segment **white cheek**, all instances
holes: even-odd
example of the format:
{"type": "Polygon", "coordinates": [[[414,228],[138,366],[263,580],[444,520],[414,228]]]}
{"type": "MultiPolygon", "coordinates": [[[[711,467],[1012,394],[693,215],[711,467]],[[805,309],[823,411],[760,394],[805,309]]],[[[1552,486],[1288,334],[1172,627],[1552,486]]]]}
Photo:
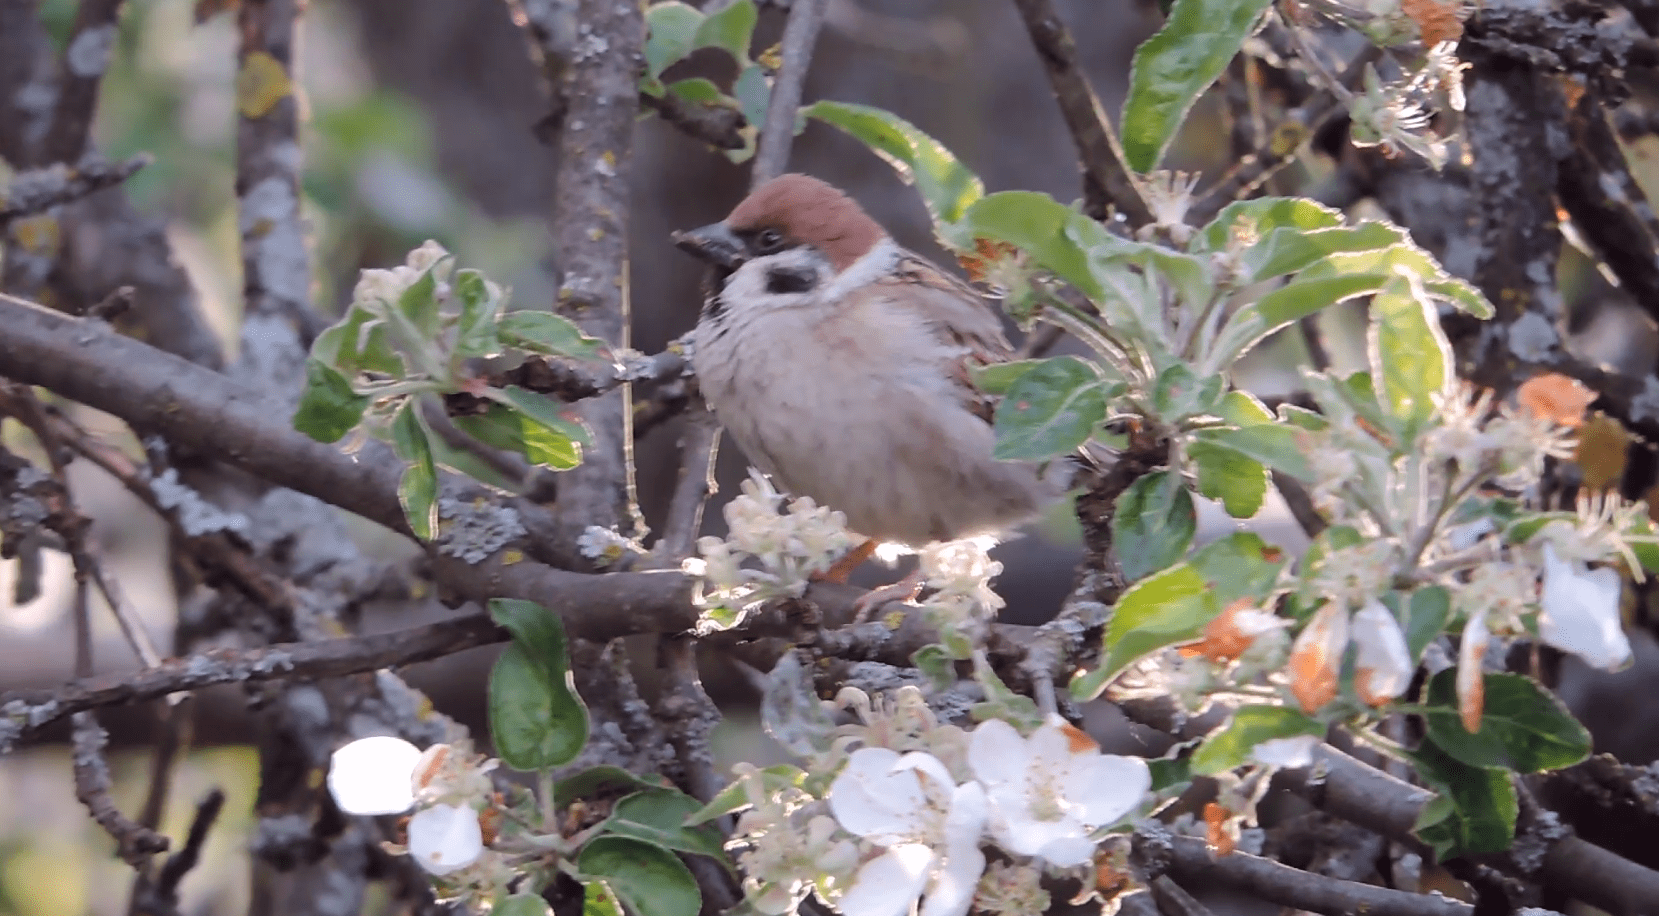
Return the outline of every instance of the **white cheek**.
{"type": "Polygon", "coordinates": [[[816,252],[802,247],[747,261],[728,278],[723,291],[722,299],[726,307],[734,311],[767,310],[805,307],[819,302],[824,281],[833,275],[833,271],[825,260],[816,252]],[[784,268],[800,272],[810,270],[818,274],[820,286],[804,292],[780,293],[768,291],[768,277],[770,270],[784,268]]]}

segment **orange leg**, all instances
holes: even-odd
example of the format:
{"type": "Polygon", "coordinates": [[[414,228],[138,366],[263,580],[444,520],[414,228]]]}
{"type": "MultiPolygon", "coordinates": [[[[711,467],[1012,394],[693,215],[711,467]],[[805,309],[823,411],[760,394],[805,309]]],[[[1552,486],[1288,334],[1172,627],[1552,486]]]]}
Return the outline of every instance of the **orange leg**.
{"type": "Polygon", "coordinates": [[[811,577],[815,580],[841,584],[845,583],[849,575],[872,556],[878,543],[871,537],[852,548],[826,571],[811,577]]]}
{"type": "Polygon", "coordinates": [[[854,623],[864,623],[875,610],[890,602],[910,602],[921,592],[927,581],[926,575],[918,568],[897,582],[871,590],[860,597],[854,604],[854,623]]]}

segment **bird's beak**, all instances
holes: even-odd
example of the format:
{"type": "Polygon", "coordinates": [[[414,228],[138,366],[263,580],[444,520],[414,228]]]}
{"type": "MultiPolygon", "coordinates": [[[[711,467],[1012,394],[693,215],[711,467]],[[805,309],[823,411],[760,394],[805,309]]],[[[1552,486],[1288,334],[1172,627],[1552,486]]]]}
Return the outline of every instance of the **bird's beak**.
{"type": "Polygon", "coordinates": [[[683,251],[720,268],[733,271],[746,260],[744,243],[722,222],[687,231],[679,231],[672,234],[673,243],[683,251]]]}

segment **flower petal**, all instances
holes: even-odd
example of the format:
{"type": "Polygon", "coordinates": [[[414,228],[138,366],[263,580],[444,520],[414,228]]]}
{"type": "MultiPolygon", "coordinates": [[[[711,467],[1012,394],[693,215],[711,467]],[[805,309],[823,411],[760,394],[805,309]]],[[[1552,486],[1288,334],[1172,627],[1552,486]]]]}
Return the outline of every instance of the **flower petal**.
{"type": "Polygon", "coordinates": [[[1630,644],[1622,629],[1619,603],[1623,583],[1616,570],[1605,568],[1588,571],[1579,563],[1558,559],[1551,544],[1544,545],[1545,568],[1541,603],[1543,611],[1538,620],[1540,637],[1545,643],[1578,656],[1592,666],[1614,671],[1630,660],[1632,653],[1630,644]]]}
{"type": "Polygon", "coordinates": [[[1026,741],[1010,723],[1000,719],[989,719],[979,724],[973,731],[968,750],[968,762],[976,778],[989,787],[1022,783],[1029,758],[1026,741]]]}
{"type": "Polygon", "coordinates": [[[925,886],[935,855],[929,847],[918,844],[900,844],[892,847],[859,869],[847,891],[835,904],[841,912],[858,916],[903,916],[908,913],[925,886]]]}
{"type": "Polygon", "coordinates": [[[1016,807],[999,808],[1000,817],[995,838],[998,845],[1009,851],[1022,855],[1037,855],[1046,847],[1070,837],[1085,837],[1090,831],[1078,817],[1068,814],[1054,819],[1037,819],[1027,804],[1016,807]]]}
{"type": "MultiPolygon", "coordinates": [[[[966,916],[973,902],[979,880],[985,869],[986,858],[976,844],[965,846],[952,845],[948,848],[946,856],[927,888],[920,916],[966,916]]],[[[846,909],[842,911],[853,915],[857,910],[846,909]]]]}
{"type": "Polygon", "coordinates": [[[1459,660],[1455,682],[1461,721],[1467,731],[1473,733],[1479,730],[1484,708],[1484,680],[1483,661],[1491,639],[1484,613],[1476,613],[1471,616],[1464,629],[1459,650],[1459,660]]]}
{"type": "Polygon", "coordinates": [[[1086,834],[1077,833],[1059,837],[1043,846],[1036,855],[1051,865],[1060,868],[1068,868],[1085,864],[1092,859],[1096,845],[1086,834]]]}
{"type": "Polygon", "coordinates": [[[881,842],[883,838],[911,831],[916,825],[915,819],[927,802],[917,774],[913,768],[894,772],[901,756],[887,748],[861,748],[852,753],[847,764],[833,782],[830,790],[829,803],[832,814],[849,832],[881,842]]]}
{"type": "Polygon", "coordinates": [[[1062,785],[1063,794],[1080,820],[1091,828],[1109,825],[1137,808],[1151,787],[1150,771],[1145,761],[1139,758],[1113,755],[1097,755],[1086,765],[1069,774],[1062,785]]]}
{"type": "Polygon", "coordinates": [[[408,846],[410,854],[422,868],[435,875],[442,875],[470,865],[482,855],[484,849],[478,812],[468,807],[437,804],[419,811],[411,817],[408,826],[408,846]]]}
{"type": "Polygon", "coordinates": [[[1254,761],[1265,765],[1288,769],[1298,768],[1308,766],[1312,763],[1312,751],[1322,741],[1318,736],[1304,735],[1295,737],[1272,739],[1260,742],[1252,749],[1251,756],[1254,761]]]}
{"type": "Polygon", "coordinates": [[[916,751],[904,754],[893,767],[895,773],[909,770],[925,776],[933,781],[941,788],[948,791],[954,788],[956,784],[948,769],[938,758],[929,753],[916,751]]]}
{"type": "Polygon", "coordinates": [[[970,781],[954,788],[950,806],[944,823],[945,843],[948,847],[976,846],[982,837],[989,814],[989,802],[983,787],[977,782],[970,781]]]}
{"type": "Polygon", "coordinates": [[[340,809],[349,815],[384,815],[406,812],[414,803],[412,776],[423,752],[407,741],[391,736],[375,736],[351,742],[333,753],[327,780],[328,787],[340,809]]]}
{"type": "Polygon", "coordinates": [[[1290,688],[1304,712],[1312,714],[1335,698],[1338,691],[1339,672],[1348,638],[1348,616],[1345,608],[1331,601],[1320,610],[1294,641],[1289,662],[1290,688]]]}
{"type": "Polygon", "coordinates": [[[1410,658],[1404,635],[1394,614],[1378,601],[1372,599],[1354,615],[1352,623],[1352,638],[1357,647],[1355,688],[1361,699],[1371,706],[1383,705],[1403,693],[1410,683],[1415,667],[1410,658]]]}

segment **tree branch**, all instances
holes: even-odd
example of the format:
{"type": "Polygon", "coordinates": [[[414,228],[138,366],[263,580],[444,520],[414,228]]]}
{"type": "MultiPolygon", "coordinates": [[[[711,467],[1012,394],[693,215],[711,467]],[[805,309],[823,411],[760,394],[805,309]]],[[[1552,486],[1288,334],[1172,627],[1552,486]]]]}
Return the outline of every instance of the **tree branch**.
{"type": "Polygon", "coordinates": [[[116,840],[119,854],[124,861],[136,867],[153,855],[166,850],[169,845],[167,838],[129,819],[118,810],[110,793],[110,774],[102,753],[108,737],[91,712],[78,712],[74,716],[72,760],[77,798],[86,806],[94,820],[116,840]]]}
{"type": "Polygon", "coordinates": [[[73,169],[61,163],[22,172],[13,177],[0,199],[0,230],[17,219],[38,214],[123,182],[152,161],[151,156],[140,154],[117,163],[111,163],[95,155],[86,157],[73,169]]]}
{"type": "Polygon", "coordinates": [[[1109,207],[1115,207],[1135,227],[1151,221],[1151,214],[1125,164],[1122,151],[1109,118],[1078,63],[1075,42],[1049,0],[1014,0],[1046,71],[1055,96],[1078,148],[1083,173],[1085,212],[1097,219],[1105,219],[1109,207]]]}

